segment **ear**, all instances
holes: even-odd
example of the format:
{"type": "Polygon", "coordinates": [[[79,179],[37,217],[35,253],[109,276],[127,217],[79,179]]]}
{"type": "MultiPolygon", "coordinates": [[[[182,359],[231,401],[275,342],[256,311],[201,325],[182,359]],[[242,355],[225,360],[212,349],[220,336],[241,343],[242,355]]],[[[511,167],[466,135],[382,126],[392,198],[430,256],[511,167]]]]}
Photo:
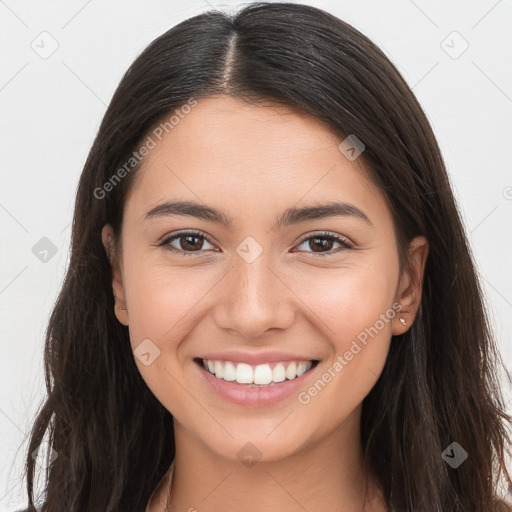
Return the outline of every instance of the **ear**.
{"type": "Polygon", "coordinates": [[[106,251],[108,259],[110,263],[112,271],[112,286],[115,299],[115,314],[120,323],[124,325],[128,325],[128,313],[126,303],[120,259],[116,253],[114,242],[114,232],[112,227],[110,224],[106,224],[102,230],[102,241],[106,251]]]}
{"type": "Polygon", "coordinates": [[[429,251],[429,247],[427,239],[422,236],[418,236],[411,241],[408,251],[408,262],[406,262],[400,279],[396,300],[402,307],[393,320],[392,333],[394,335],[402,334],[407,331],[413,322],[419,308],[421,300],[424,274],[425,267],[429,251]]]}

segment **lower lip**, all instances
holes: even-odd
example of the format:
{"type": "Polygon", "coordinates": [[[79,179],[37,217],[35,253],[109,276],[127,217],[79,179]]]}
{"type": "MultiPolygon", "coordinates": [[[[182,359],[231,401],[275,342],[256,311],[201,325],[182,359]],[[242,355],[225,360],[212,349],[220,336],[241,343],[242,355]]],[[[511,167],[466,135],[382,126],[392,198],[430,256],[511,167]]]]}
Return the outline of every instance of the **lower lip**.
{"type": "Polygon", "coordinates": [[[250,387],[233,382],[229,382],[215,376],[203,368],[202,364],[194,360],[194,364],[199,370],[201,376],[204,380],[221,398],[232,403],[249,407],[265,407],[279,402],[289,397],[294,394],[303,387],[305,382],[316,369],[318,367],[318,363],[303,374],[291,380],[287,380],[267,387],[250,387]]]}

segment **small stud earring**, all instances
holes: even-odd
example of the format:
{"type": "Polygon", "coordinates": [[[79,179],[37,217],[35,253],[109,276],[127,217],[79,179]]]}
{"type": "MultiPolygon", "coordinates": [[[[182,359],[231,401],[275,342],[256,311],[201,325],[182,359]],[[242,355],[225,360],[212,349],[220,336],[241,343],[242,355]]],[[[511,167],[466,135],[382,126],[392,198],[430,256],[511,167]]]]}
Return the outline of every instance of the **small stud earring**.
{"type": "Polygon", "coordinates": [[[116,300],[114,308],[116,309],[117,308],[121,310],[127,310],[127,308],[122,307],[118,305],[117,301],[116,300]]]}
{"type": "Polygon", "coordinates": [[[405,327],[407,324],[404,318],[399,318],[400,321],[405,327]]]}
{"type": "Polygon", "coordinates": [[[118,306],[117,301],[117,295],[116,297],[114,290],[113,292],[115,305],[115,309],[117,307],[121,310],[127,310],[127,308],[125,308],[118,306]]]}

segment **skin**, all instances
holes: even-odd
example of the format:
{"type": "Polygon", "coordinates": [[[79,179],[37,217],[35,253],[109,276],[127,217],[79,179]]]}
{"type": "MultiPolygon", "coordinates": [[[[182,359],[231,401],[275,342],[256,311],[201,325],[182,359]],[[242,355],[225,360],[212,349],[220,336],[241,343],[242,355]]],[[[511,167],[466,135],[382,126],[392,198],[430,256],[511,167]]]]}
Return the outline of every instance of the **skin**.
{"type": "MultiPolygon", "coordinates": [[[[428,245],[422,236],[411,241],[409,271],[400,271],[393,221],[383,193],[371,182],[360,158],[350,162],[338,148],[341,139],[315,118],[279,106],[257,107],[223,95],[203,99],[150,151],[125,205],[120,254],[114,252],[112,226],[105,225],[101,234],[112,264],[117,319],[128,327],[133,350],[148,337],[161,353],[148,367],[135,357],[136,365],[149,388],[174,417],[176,454],[170,506],[175,510],[220,511],[361,511],[363,497],[362,447],[359,433],[362,402],[376,382],[385,364],[392,336],[408,330],[418,310],[428,245]],[[196,356],[213,350],[284,351],[321,361],[315,371],[316,379],[347,351],[360,333],[374,324],[396,302],[403,307],[308,404],[300,404],[296,395],[266,408],[250,408],[225,402],[197,377],[196,356]],[[287,208],[341,200],[354,205],[366,214],[371,224],[355,216],[335,216],[277,228],[275,217],[287,208]],[[232,230],[208,220],[178,215],[144,219],[144,214],[159,203],[173,199],[196,201],[222,210],[234,219],[232,230]],[[171,245],[193,255],[177,255],[156,244],[176,231],[202,230],[210,239],[174,240],[171,245]],[[254,238],[264,250],[256,260],[248,264],[235,250],[248,235],[254,238]],[[261,459],[251,468],[241,463],[236,453],[249,441],[261,452],[261,459]],[[327,248],[306,238],[324,231],[342,235],[354,244],[352,251],[329,239],[321,239],[327,248]]],[[[368,474],[371,491],[367,511],[385,511],[378,483],[368,474]]],[[[168,482],[163,481],[150,505],[150,512],[164,509],[168,482]]],[[[310,378],[302,389],[307,390],[315,381],[310,378]]]]}

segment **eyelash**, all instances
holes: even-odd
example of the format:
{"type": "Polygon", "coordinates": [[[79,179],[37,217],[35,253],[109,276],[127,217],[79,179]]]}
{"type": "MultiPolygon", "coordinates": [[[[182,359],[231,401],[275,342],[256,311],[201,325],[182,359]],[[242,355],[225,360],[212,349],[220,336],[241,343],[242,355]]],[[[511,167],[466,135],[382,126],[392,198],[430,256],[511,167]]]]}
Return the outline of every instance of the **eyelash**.
{"type": "MultiPolygon", "coordinates": [[[[192,230],[178,233],[164,239],[156,245],[160,247],[163,247],[173,253],[184,255],[197,256],[202,251],[185,251],[177,249],[171,246],[169,243],[184,236],[189,235],[195,236],[203,238],[212,245],[214,245],[210,240],[208,236],[200,231],[192,230]]],[[[343,247],[335,251],[329,251],[322,253],[310,252],[313,254],[320,256],[326,256],[339,253],[344,250],[352,250],[354,247],[352,243],[346,238],[336,234],[328,232],[321,232],[307,237],[301,240],[298,245],[301,245],[305,242],[317,238],[325,238],[339,243],[343,247]]]]}

